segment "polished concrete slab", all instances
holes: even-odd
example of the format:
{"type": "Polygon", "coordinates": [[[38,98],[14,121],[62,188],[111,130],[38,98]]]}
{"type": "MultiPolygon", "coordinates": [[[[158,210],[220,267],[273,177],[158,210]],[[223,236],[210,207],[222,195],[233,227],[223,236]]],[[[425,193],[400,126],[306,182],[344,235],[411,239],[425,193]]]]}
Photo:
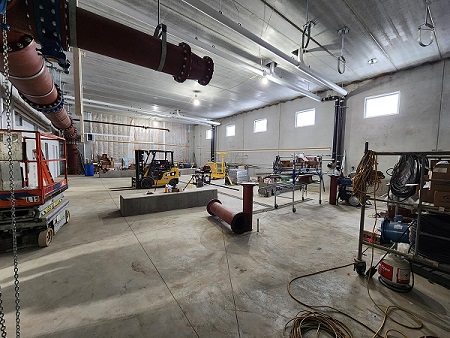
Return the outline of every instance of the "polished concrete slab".
{"type": "MultiPolygon", "coordinates": [[[[20,269],[21,327],[23,337],[284,337],[284,323],[306,308],[289,297],[285,286],[294,277],[350,263],[356,254],[359,222],[359,209],[344,205],[334,206],[318,203],[317,195],[310,189],[306,202],[298,201],[295,214],[290,207],[269,210],[274,198],[255,197],[254,232],[236,236],[220,221],[210,216],[203,207],[137,216],[122,217],[119,211],[120,195],[136,194],[135,190],[120,190],[130,185],[129,178],[70,177],[70,189],[65,194],[70,200],[71,220],[56,236],[50,247],[44,249],[30,248],[19,250],[20,269]],[[260,231],[255,230],[259,221],[260,231]]],[[[366,281],[357,275],[351,266],[300,279],[293,284],[292,292],[306,304],[334,306],[358,319],[375,331],[384,317],[368,296],[366,281]]],[[[419,330],[407,329],[388,319],[386,327],[398,329],[410,338],[428,335],[447,337],[450,330],[450,291],[416,276],[414,290],[407,294],[397,294],[385,288],[374,277],[369,292],[379,306],[396,305],[415,312],[425,325],[419,330]]],[[[0,257],[0,282],[9,335],[13,337],[14,321],[14,303],[11,253],[2,253],[0,257]]],[[[238,211],[242,210],[241,192],[218,187],[219,199],[228,206],[238,211]]],[[[372,333],[357,323],[339,314],[331,314],[351,327],[355,337],[371,337],[372,333]]],[[[406,323],[411,321],[403,314],[395,313],[395,320],[406,323]]],[[[280,198],[278,204],[288,203],[290,198],[280,198]]],[[[366,251],[366,259],[370,260],[370,251],[366,251]]],[[[200,189],[188,185],[187,190],[200,189]]]]}

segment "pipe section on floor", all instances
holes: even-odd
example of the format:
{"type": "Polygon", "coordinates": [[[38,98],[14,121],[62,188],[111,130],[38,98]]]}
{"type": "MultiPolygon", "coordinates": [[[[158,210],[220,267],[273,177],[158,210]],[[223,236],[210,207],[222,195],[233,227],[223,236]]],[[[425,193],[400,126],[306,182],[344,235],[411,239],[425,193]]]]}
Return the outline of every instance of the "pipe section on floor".
{"type": "Polygon", "coordinates": [[[232,231],[237,234],[242,234],[245,232],[253,230],[249,222],[248,215],[243,212],[236,212],[222,205],[221,201],[217,199],[213,199],[208,203],[207,208],[208,213],[212,216],[217,216],[231,226],[232,231]]]}

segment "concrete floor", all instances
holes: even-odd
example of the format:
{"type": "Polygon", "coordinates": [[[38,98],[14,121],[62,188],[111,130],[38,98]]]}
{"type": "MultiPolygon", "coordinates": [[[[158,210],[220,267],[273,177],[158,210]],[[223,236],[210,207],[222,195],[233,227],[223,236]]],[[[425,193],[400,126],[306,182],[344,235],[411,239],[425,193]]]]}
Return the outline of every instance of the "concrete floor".
{"type": "MultiPolygon", "coordinates": [[[[70,202],[71,220],[56,236],[50,247],[44,249],[32,248],[20,250],[20,265],[21,327],[23,337],[284,337],[284,323],[305,308],[290,298],[286,289],[288,281],[294,277],[352,262],[357,248],[359,209],[345,205],[331,206],[326,203],[319,205],[316,193],[309,192],[310,200],[297,205],[297,212],[293,214],[290,207],[254,214],[254,232],[236,236],[217,220],[209,216],[204,207],[122,218],[118,210],[119,195],[137,193],[129,190],[115,192],[111,188],[130,186],[130,178],[70,177],[70,189],[65,193],[70,202]],[[260,233],[256,232],[257,218],[260,224],[260,233]]],[[[372,328],[377,329],[383,317],[367,296],[366,282],[348,267],[305,278],[293,284],[293,292],[306,303],[334,306],[352,315],[372,328]]],[[[371,295],[383,307],[391,304],[405,307],[417,314],[424,324],[421,330],[404,329],[388,319],[387,328],[398,328],[409,337],[418,337],[426,334],[448,338],[450,330],[450,291],[416,276],[416,287],[409,294],[397,294],[385,288],[374,277],[371,295]]],[[[0,255],[0,278],[9,335],[13,337],[13,287],[11,253],[0,255]]],[[[241,209],[240,192],[219,188],[219,199],[228,206],[237,210],[241,209]]],[[[350,327],[356,337],[372,337],[371,333],[345,317],[334,314],[350,327]]],[[[273,198],[256,197],[257,202],[273,205],[273,198]]],[[[395,314],[397,319],[408,322],[402,314],[395,314]]],[[[263,210],[265,206],[257,203],[254,210],[263,210]]],[[[280,199],[279,204],[287,203],[289,199],[280,199]]]]}

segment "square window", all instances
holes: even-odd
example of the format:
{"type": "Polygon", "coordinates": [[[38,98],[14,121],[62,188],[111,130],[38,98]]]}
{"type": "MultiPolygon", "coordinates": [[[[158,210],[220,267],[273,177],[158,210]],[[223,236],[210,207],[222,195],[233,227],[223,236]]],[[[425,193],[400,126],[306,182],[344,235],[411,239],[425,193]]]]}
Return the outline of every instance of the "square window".
{"type": "Polygon", "coordinates": [[[226,137],[236,136],[235,135],[235,125],[230,125],[226,126],[226,137]]]}
{"type": "Polygon", "coordinates": [[[295,117],[295,127],[302,127],[315,125],[315,108],[296,112],[295,117]]]}
{"type": "Polygon", "coordinates": [[[14,117],[15,117],[15,127],[22,127],[23,125],[23,120],[21,115],[20,117],[20,115],[16,113],[14,117]]]}
{"type": "Polygon", "coordinates": [[[206,130],[206,139],[208,140],[212,139],[212,130],[210,129],[208,130],[206,130]]]}
{"type": "Polygon", "coordinates": [[[263,119],[255,120],[254,123],[254,133],[263,132],[265,132],[267,129],[267,119],[265,118],[263,119]]]}
{"type": "Polygon", "coordinates": [[[364,117],[369,118],[388,115],[392,115],[399,114],[400,92],[396,92],[394,93],[386,94],[368,97],[365,98],[365,104],[364,117]]]}

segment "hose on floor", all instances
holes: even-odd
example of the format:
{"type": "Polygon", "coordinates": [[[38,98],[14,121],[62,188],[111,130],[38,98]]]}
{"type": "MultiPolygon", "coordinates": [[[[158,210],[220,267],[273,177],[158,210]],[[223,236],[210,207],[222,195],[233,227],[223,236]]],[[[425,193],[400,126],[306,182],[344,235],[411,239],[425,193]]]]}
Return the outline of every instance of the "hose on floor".
{"type": "MultiPolygon", "coordinates": [[[[380,337],[387,338],[394,332],[402,336],[408,338],[405,334],[395,329],[388,329],[382,337],[381,332],[385,325],[388,318],[400,326],[411,329],[421,329],[423,324],[416,314],[409,310],[398,306],[388,306],[385,308],[377,304],[370,293],[370,286],[371,278],[367,277],[367,290],[369,298],[375,306],[383,315],[383,319],[379,327],[376,331],[371,328],[351,315],[331,306],[323,305],[308,305],[292,294],[292,283],[303,278],[346,267],[353,265],[353,262],[345,265],[312,273],[294,278],[288,284],[287,289],[290,297],[303,306],[315,310],[322,309],[338,313],[356,322],[373,334],[372,338],[380,337]],[[401,312],[407,315],[416,325],[411,325],[395,320],[390,315],[395,312],[401,312]]],[[[290,338],[298,338],[303,337],[302,334],[313,329],[317,330],[318,335],[321,329],[330,333],[336,333],[336,337],[341,338],[352,338],[354,337],[348,326],[324,313],[319,311],[315,312],[301,312],[294,318],[289,321],[285,326],[285,331],[292,322],[292,327],[290,331],[290,338]]],[[[375,153],[369,150],[363,157],[359,165],[355,176],[353,180],[353,189],[359,198],[364,200],[367,193],[367,188],[373,186],[373,196],[374,200],[375,214],[378,215],[375,196],[381,181],[377,167],[377,157],[375,153]]],[[[374,241],[372,240],[371,253],[372,251],[370,268],[373,266],[374,258],[374,241]]],[[[375,216],[374,220],[373,233],[374,233],[378,217],[375,216]]]]}

